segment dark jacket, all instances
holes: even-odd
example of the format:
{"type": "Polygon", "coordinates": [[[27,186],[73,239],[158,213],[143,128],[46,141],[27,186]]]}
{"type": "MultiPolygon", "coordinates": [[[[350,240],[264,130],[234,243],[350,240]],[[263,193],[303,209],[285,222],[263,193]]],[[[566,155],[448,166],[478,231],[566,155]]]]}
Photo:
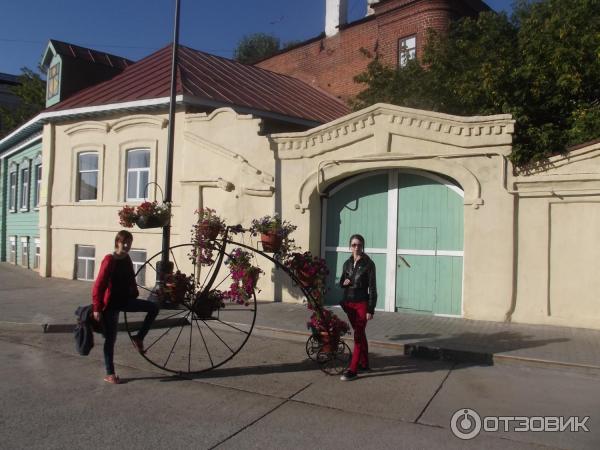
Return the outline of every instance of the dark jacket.
{"type": "Polygon", "coordinates": [[[74,330],[74,336],[76,349],[80,355],[88,355],[93,347],[94,345],[94,340],[93,331],[101,332],[101,326],[93,319],[92,315],[93,309],[91,304],[87,306],[79,306],[75,312],[77,319],[77,324],[74,330]]]}
{"type": "Polygon", "coordinates": [[[368,312],[374,314],[375,307],[377,302],[376,271],[374,262],[364,253],[354,267],[353,255],[344,263],[342,274],[340,280],[340,285],[344,290],[344,295],[343,302],[362,301],[368,301],[368,312]],[[346,287],[342,285],[347,278],[351,281],[351,285],[346,287]]]}

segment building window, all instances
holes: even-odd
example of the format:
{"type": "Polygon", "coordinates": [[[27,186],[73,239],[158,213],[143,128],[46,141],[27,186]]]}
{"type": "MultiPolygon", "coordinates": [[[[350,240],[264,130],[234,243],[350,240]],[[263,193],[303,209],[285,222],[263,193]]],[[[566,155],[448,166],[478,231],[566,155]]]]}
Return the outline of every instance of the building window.
{"type": "Polygon", "coordinates": [[[126,201],[141,201],[145,199],[147,195],[147,185],[149,180],[150,168],[150,151],[146,149],[136,149],[127,151],[127,184],[126,201]]]}
{"type": "MultiPolygon", "coordinates": [[[[132,260],[135,274],[143,266],[146,260],[146,250],[130,250],[129,254],[132,260]]],[[[141,286],[145,286],[145,266],[139,273],[136,277],[137,284],[141,286]]]]}
{"type": "Polygon", "coordinates": [[[21,171],[21,185],[20,202],[20,206],[21,210],[28,210],[29,202],[29,168],[22,168],[21,171]]]}
{"type": "Polygon", "coordinates": [[[399,63],[399,67],[405,67],[409,60],[416,58],[416,36],[413,36],[405,38],[399,40],[399,57],[398,59],[399,63]]]}
{"type": "Polygon", "coordinates": [[[35,192],[34,203],[35,207],[39,207],[40,197],[41,186],[42,176],[42,165],[40,164],[36,164],[35,167],[35,192]]]}
{"type": "Polygon", "coordinates": [[[48,72],[48,76],[47,85],[48,85],[47,92],[47,98],[50,99],[58,94],[59,86],[59,70],[60,64],[58,63],[49,68],[48,72]]]}
{"type": "Polygon", "coordinates": [[[76,250],[77,260],[76,277],[78,280],[93,281],[94,277],[95,265],[95,247],[82,245],[77,245],[76,250]]]}
{"type": "Polygon", "coordinates": [[[78,200],[97,200],[98,172],[98,154],[95,152],[88,152],[78,154],[78,185],[77,183],[78,200]]]}
{"type": "Polygon", "coordinates": [[[40,266],[40,239],[36,238],[34,242],[35,244],[35,248],[34,265],[34,269],[38,269],[40,266]]]}
{"type": "Polygon", "coordinates": [[[9,207],[10,211],[16,212],[17,208],[17,170],[15,170],[10,173],[9,179],[10,177],[9,200],[9,207]]]}
{"type": "Polygon", "coordinates": [[[27,237],[21,237],[21,265],[28,268],[29,266],[29,238],[27,237]]]}
{"type": "Polygon", "coordinates": [[[16,236],[11,236],[10,239],[10,249],[9,261],[14,264],[16,264],[17,250],[16,246],[17,238],[16,236]]]}

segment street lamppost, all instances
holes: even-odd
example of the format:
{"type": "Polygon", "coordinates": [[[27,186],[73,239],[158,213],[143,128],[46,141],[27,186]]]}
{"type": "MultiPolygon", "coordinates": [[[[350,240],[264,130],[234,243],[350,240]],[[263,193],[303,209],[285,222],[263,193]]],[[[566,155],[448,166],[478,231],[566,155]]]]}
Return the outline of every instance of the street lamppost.
{"type": "MultiPolygon", "coordinates": [[[[169,111],[168,126],[167,154],[165,182],[165,193],[163,203],[170,205],[172,201],[173,169],[174,139],[175,134],[176,90],[178,58],[179,33],[180,15],[180,0],[175,0],[175,14],[173,34],[171,70],[169,111]]],[[[162,258],[157,269],[158,274],[157,287],[159,292],[163,292],[160,288],[164,285],[165,275],[172,272],[173,264],[169,259],[170,237],[170,217],[168,223],[163,227],[162,240],[162,258]]]]}

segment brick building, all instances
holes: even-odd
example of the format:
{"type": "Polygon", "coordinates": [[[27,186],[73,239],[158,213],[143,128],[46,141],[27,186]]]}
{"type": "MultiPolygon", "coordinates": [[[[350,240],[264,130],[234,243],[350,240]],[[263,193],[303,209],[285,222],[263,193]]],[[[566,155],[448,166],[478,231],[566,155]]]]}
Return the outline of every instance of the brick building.
{"type": "Polygon", "coordinates": [[[324,33],[256,64],[260,67],[295,77],[320,88],[346,101],[361,91],[361,86],[353,81],[353,77],[366,69],[371,57],[378,55],[387,64],[400,66],[409,58],[421,56],[428,28],[439,30],[445,30],[451,21],[466,16],[473,16],[490,9],[482,0],[369,0],[369,14],[363,19],[347,24],[347,0],[326,0],[326,28],[324,33]]]}

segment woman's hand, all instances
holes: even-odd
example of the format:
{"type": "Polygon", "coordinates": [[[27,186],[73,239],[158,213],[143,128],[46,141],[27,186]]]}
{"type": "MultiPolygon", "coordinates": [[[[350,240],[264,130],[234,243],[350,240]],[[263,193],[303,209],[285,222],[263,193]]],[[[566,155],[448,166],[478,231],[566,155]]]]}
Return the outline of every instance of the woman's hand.
{"type": "Polygon", "coordinates": [[[101,319],[101,312],[97,311],[96,311],[94,312],[93,313],[93,319],[99,322],[101,319]]]}
{"type": "Polygon", "coordinates": [[[343,285],[344,287],[348,286],[352,284],[350,279],[346,279],[345,281],[344,279],[343,285]]]}
{"type": "Polygon", "coordinates": [[[366,316],[367,321],[371,320],[373,317],[374,316],[370,313],[367,313],[366,316]]]}

